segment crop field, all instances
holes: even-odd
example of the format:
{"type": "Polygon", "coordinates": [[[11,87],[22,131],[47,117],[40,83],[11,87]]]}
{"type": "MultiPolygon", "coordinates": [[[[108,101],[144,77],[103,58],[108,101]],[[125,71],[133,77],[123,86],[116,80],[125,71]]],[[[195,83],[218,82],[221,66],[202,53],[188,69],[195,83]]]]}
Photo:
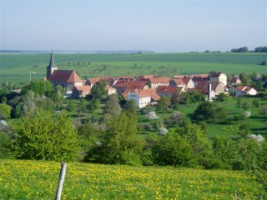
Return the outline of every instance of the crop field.
{"type": "MultiPolygon", "coordinates": [[[[113,165],[105,165],[78,163],[68,163],[66,177],[63,189],[62,199],[185,199],[219,199],[223,200],[228,199],[266,199],[267,193],[263,188],[261,184],[257,182],[253,176],[248,175],[242,171],[211,170],[191,169],[182,169],[170,167],[137,167],[113,165]]],[[[52,199],[55,197],[60,168],[60,163],[55,162],[11,160],[0,160],[0,199],[52,199]]]]}
{"type": "MultiPolygon", "coordinates": [[[[131,75],[136,76],[146,74],[160,75],[161,76],[165,75],[169,76],[181,74],[186,74],[207,73],[211,71],[221,71],[227,74],[252,73],[252,72],[261,73],[267,73],[267,66],[257,65],[267,58],[267,53],[170,53],[156,53],[154,54],[55,54],[55,60],[59,69],[75,69],[81,77],[85,79],[90,77],[112,75],[112,76],[125,75],[131,75]]],[[[31,74],[33,80],[42,78],[46,76],[46,66],[49,64],[50,54],[0,54],[0,82],[11,81],[17,83],[29,82],[31,74]]]]}

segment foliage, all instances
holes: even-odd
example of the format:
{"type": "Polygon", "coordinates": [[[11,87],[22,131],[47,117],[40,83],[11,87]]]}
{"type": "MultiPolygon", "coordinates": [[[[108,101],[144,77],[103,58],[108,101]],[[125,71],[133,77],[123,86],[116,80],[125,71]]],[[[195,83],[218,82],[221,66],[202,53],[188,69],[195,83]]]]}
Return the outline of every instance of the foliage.
{"type": "Polygon", "coordinates": [[[26,117],[23,117],[16,121],[12,126],[15,135],[15,139],[14,148],[17,158],[24,159],[48,160],[63,161],[69,161],[77,159],[77,154],[79,150],[79,146],[77,132],[71,124],[70,120],[66,113],[62,113],[58,116],[52,116],[51,112],[43,111],[37,111],[34,115],[30,115],[26,117]]]}
{"type": "Polygon", "coordinates": [[[168,97],[161,97],[157,106],[157,110],[160,111],[167,111],[170,105],[170,98],[168,97]]]}
{"type": "Polygon", "coordinates": [[[206,102],[201,103],[197,108],[193,114],[196,119],[201,120],[207,120],[215,122],[223,122],[225,121],[227,116],[227,112],[226,109],[219,104],[218,103],[210,102],[206,101],[206,102]]]}
{"type": "Polygon", "coordinates": [[[91,91],[91,95],[93,98],[97,98],[101,100],[106,98],[107,94],[106,85],[107,87],[107,82],[104,80],[100,80],[100,81],[95,83],[92,88],[91,91]]]}
{"type": "Polygon", "coordinates": [[[243,123],[239,126],[238,133],[238,134],[242,136],[243,137],[247,137],[250,133],[251,135],[251,132],[249,124],[245,123],[243,123]]]}
{"type": "Polygon", "coordinates": [[[232,49],[231,48],[231,52],[248,52],[248,48],[246,47],[240,47],[242,48],[232,49]]]}
{"type": "Polygon", "coordinates": [[[143,141],[137,134],[137,124],[136,119],[130,117],[124,112],[117,117],[114,117],[109,120],[106,125],[106,129],[101,138],[100,144],[95,145],[95,146],[92,150],[88,152],[88,161],[93,162],[115,164],[122,164],[141,165],[141,154],[143,145],[143,141]]]}
{"type": "Polygon", "coordinates": [[[222,102],[226,101],[227,97],[228,96],[224,93],[220,93],[218,96],[217,94],[216,101],[222,102]]]}
{"type": "Polygon", "coordinates": [[[117,95],[112,95],[108,97],[107,102],[104,109],[104,115],[105,115],[104,117],[106,121],[107,121],[112,118],[114,117],[118,117],[120,115],[121,109],[117,95]]]}
{"type": "Polygon", "coordinates": [[[1,131],[0,129],[0,159],[13,159],[15,157],[11,147],[13,142],[11,133],[8,131],[1,131]]]}
{"type": "MultiPolygon", "coordinates": [[[[101,134],[101,130],[100,130],[95,126],[93,124],[87,123],[85,124],[84,124],[78,128],[78,133],[81,145],[82,150],[85,155],[98,141],[101,134]]],[[[85,159],[87,159],[86,157],[85,159]]]]}
{"type": "Polygon", "coordinates": [[[157,142],[154,146],[152,150],[155,161],[154,162],[161,165],[186,166],[190,166],[190,162],[192,158],[192,155],[193,151],[191,145],[182,137],[179,134],[171,132],[166,135],[159,138],[157,142]]]}
{"type": "Polygon", "coordinates": [[[50,97],[53,95],[51,94],[55,92],[53,85],[50,81],[40,80],[36,80],[31,82],[30,83],[22,88],[22,93],[28,93],[26,92],[30,90],[32,91],[37,95],[43,96],[45,95],[49,97],[50,97]]]}
{"type": "Polygon", "coordinates": [[[205,101],[205,95],[201,93],[198,91],[192,91],[188,92],[185,92],[180,95],[180,103],[188,104],[198,102],[205,101]]]}
{"type": "Polygon", "coordinates": [[[0,120],[7,119],[9,119],[11,114],[11,110],[10,106],[9,106],[4,103],[0,104],[0,120]]]}

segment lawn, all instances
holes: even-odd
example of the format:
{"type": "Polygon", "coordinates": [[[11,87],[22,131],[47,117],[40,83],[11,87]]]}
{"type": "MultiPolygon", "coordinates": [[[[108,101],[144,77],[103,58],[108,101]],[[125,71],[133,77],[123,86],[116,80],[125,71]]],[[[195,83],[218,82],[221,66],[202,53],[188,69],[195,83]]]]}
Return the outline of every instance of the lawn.
{"type": "MultiPolygon", "coordinates": [[[[243,171],[210,170],[194,169],[188,169],[169,167],[137,167],[113,165],[86,164],[84,163],[68,163],[65,183],[63,189],[62,199],[182,199],[186,200],[197,199],[216,199],[220,200],[231,199],[266,199],[267,193],[263,188],[261,184],[257,182],[253,176],[248,175],[243,171]]],[[[0,199],[53,199],[55,196],[60,167],[60,163],[55,162],[11,160],[0,160],[0,199]]]]}

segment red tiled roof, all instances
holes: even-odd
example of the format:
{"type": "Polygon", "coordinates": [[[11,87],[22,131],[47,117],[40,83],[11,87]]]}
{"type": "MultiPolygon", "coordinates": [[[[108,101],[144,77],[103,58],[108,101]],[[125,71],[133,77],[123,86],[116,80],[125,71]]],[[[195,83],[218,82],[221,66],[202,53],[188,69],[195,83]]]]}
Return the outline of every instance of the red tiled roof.
{"type": "Polygon", "coordinates": [[[183,88],[181,87],[167,86],[159,86],[157,89],[157,93],[162,93],[173,94],[177,92],[179,93],[181,92],[183,88]]]}
{"type": "Polygon", "coordinates": [[[153,89],[147,89],[139,90],[141,89],[137,89],[133,91],[140,97],[151,97],[152,100],[156,101],[160,100],[160,96],[157,94],[156,93],[153,89]]]}
{"type": "Polygon", "coordinates": [[[91,87],[87,85],[83,86],[78,86],[74,87],[78,90],[76,91],[85,92],[90,92],[91,91],[91,87]]]}
{"type": "Polygon", "coordinates": [[[151,83],[169,83],[170,79],[169,77],[150,77],[148,78],[151,83]]]}
{"type": "Polygon", "coordinates": [[[176,85],[187,85],[188,83],[191,79],[192,78],[187,78],[183,77],[185,78],[174,78],[173,81],[174,81],[176,85]]]}
{"type": "Polygon", "coordinates": [[[239,90],[243,92],[248,92],[252,89],[254,89],[252,87],[248,86],[239,86],[235,89],[238,90],[239,90]]]}
{"type": "Polygon", "coordinates": [[[66,82],[70,83],[79,82],[83,82],[75,71],[71,70],[55,70],[51,76],[49,78],[50,81],[55,82],[66,82]]]}
{"type": "Polygon", "coordinates": [[[147,89],[143,90],[149,95],[151,95],[149,96],[153,99],[152,100],[156,101],[160,100],[160,96],[152,89],[147,89]]]}
{"type": "Polygon", "coordinates": [[[148,83],[145,81],[125,81],[121,82],[118,82],[113,86],[117,88],[118,87],[125,87],[127,89],[141,89],[148,83]]]}

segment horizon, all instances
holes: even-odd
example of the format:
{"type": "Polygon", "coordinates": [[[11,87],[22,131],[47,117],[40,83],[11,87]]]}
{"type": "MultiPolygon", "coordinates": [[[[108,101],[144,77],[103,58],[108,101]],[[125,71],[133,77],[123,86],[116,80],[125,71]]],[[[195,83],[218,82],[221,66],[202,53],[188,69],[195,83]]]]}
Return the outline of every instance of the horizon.
{"type": "Polygon", "coordinates": [[[211,0],[203,0],[199,1],[193,0],[181,0],[177,1],[169,0],[164,1],[158,0],[129,0],[125,1],[119,0],[91,0],[87,1],[79,0],[41,0],[37,2],[33,0],[1,0],[0,5],[1,14],[0,39],[0,49],[5,50],[30,51],[48,51],[53,49],[57,51],[83,51],[87,52],[110,51],[152,51],[158,53],[174,53],[214,51],[228,52],[233,48],[247,47],[251,51],[256,47],[267,46],[267,0],[219,0],[215,2],[211,0]]]}

